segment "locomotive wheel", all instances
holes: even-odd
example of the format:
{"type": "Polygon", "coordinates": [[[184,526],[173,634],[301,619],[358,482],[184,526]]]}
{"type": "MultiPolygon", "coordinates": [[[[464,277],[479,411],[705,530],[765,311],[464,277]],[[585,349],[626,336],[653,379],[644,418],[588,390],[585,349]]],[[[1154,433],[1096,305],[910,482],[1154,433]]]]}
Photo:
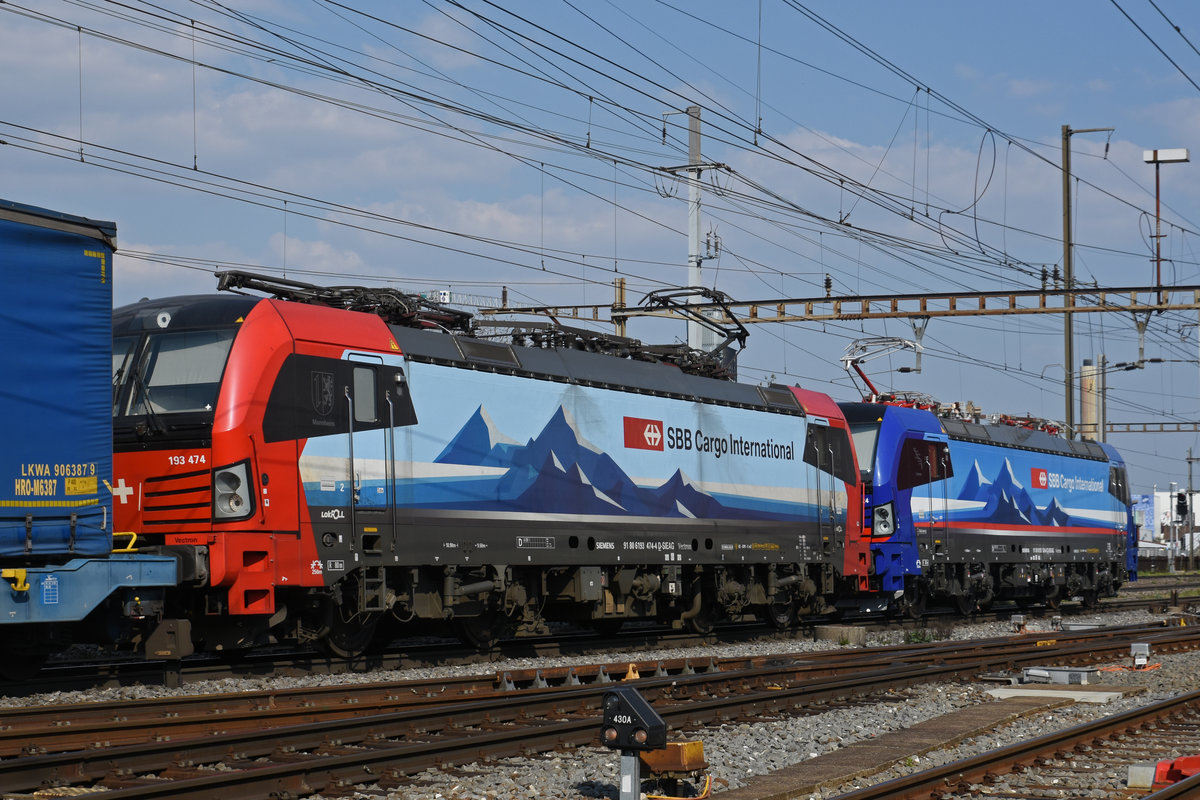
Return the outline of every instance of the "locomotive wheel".
{"type": "Polygon", "coordinates": [[[690,598],[687,602],[688,609],[683,615],[682,619],[685,629],[700,635],[706,635],[712,632],[718,615],[714,578],[709,575],[697,575],[692,582],[690,598]]]}
{"type": "Polygon", "coordinates": [[[715,624],[713,614],[711,608],[703,608],[700,613],[686,620],[687,628],[694,633],[701,635],[706,635],[712,632],[715,624]]]}
{"type": "Polygon", "coordinates": [[[1047,589],[1044,594],[1044,602],[1046,607],[1051,610],[1059,610],[1062,600],[1062,594],[1061,587],[1056,585],[1047,589]]]}
{"type": "Polygon", "coordinates": [[[463,643],[480,650],[490,650],[501,640],[512,636],[516,629],[516,622],[499,610],[491,609],[476,617],[462,617],[454,620],[454,628],[459,638],[463,643]]]}
{"type": "Polygon", "coordinates": [[[703,591],[699,596],[693,598],[693,605],[692,609],[695,613],[683,620],[685,629],[699,635],[707,635],[713,631],[716,618],[714,603],[703,591]]]}
{"type": "Polygon", "coordinates": [[[797,618],[797,610],[795,602],[790,600],[783,602],[773,602],[768,604],[765,611],[760,613],[760,618],[779,630],[785,630],[793,626],[797,618]]]}
{"type": "Polygon", "coordinates": [[[920,619],[925,613],[927,601],[926,592],[916,587],[910,587],[905,590],[903,596],[897,599],[897,609],[899,613],[910,619],[920,619]]]}
{"type": "Polygon", "coordinates": [[[324,647],[333,655],[346,658],[354,658],[366,652],[374,638],[381,616],[379,612],[367,614],[349,621],[341,620],[334,608],[328,632],[323,641],[324,647]]]}
{"type": "Polygon", "coordinates": [[[974,595],[970,593],[958,594],[952,596],[952,603],[957,613],[963,616],[970,616],[976,609],[977,605],[977,601],[974,595]]]}

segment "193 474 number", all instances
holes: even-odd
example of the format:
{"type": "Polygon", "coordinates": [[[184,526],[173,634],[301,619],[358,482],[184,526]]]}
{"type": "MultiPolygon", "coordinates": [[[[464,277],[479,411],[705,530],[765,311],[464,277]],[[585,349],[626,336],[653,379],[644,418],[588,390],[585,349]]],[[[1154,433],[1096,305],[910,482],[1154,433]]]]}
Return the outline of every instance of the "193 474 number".
{"type": "Polygon", "coordinates": [[[171,466],[201,465],[206,464],[207,459],[205,454],[188,454],[186,455],[174,455],[167,457],[171,466]]]}

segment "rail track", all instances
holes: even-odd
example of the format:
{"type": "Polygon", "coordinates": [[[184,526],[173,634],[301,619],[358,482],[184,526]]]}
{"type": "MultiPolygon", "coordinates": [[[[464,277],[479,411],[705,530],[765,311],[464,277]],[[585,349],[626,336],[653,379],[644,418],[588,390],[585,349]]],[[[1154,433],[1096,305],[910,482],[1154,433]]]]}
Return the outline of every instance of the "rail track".
{"type": "MultiPolygon", "coordinates": [[[[229,678],[282,677],[364,673],[450,665],[475,665],[482,668],[503,659],[565,657],[602,658],[605,653],[684,648],[756,640],[811,638],[815,626],[836,620],[816,619],[803,626],[779,631],[757,622],[726,623],[711,634],[703,635],[650,625],[637,626],[601,637],[592,632],[568,631],[508,640],[487,651],[468,648],[455,640],[431,637],[425,639],[397,641],[376,652],[353,658],[341,658],[311,650],[260,650],[228,655],[208,654],[175,661],[153,661],[109,656],[80,658],[51,663],[39,675],[19,682],[0,680],[0,694],[16,697],[46,693],[141,685],[177,687],[191,683],[229,678]]],[[[1087,609],[1073,602],[1057,608],[1008,606],[977,613],[967,619],[949,610],[932,610],[918,619],[869,616],[843,618],[840,623],[866,627],[869,631],[910,630],[963,622],[1007,621],[1017,613],[1033,618],[1059,616],[1068,621],[1073,616],[1094,611],[1109,612],[1137,610],[1162,611],[1179,603],[1178,598],[1121,598],[1102,601],[1097,609],[1087,609]]]]}
{"type": "Polygon", "coordinates": [[[846,700],[903,686],[960,678],[1033,664],[1095,662],[1127,656],[1130,641],[1149,641],[1156,653],[1196,648],[1200,641],[1192,628],[1156,626],[1017,635],[991,639],[697,662],[663,661],[499,674],[487,680],[431,681],[180,698],[149,702],[12,710],[0,714],[4,752],[13,756],[0,761],[0,792],[11,798],[41,787],[104,788],[110,800],[129,798],[292,798],[317,792],[332,798],[366,782],[382,789],[400,787],[421,769],[596,744],[601,700],[615,677],[629,678],[675,731],[772,714],[799,713],[814,703],[846,700]]]}
{"type": "Polygon", "coordinates": [[[1169,753],[1200,753],[1200,690],[1154,704],[985,753],[981,755],[838,796],[837,800],[972,800],[979,797],[1020,799],[1061,797],[1118,798],[1144,797],[1148,800],[1171,800],[1200,797],[1200,774],[1155,792],[1131,789],[1122,782],[1114,787],[1111,777],[1115,771],[1124,776],[1132,765],[1161,760],[1169,753]]]}

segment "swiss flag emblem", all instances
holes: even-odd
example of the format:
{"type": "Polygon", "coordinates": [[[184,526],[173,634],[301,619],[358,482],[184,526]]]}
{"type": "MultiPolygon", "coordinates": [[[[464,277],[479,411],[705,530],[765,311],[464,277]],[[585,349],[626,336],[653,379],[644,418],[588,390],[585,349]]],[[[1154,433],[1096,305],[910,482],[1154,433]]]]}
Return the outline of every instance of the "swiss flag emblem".
{"type": "Polygon", "coordinates": [[[664,447],[663,425],[661,420],[654,420],[628,417],[624,417],[624,442],[626,448],[653,450],[662,451],[664,447]]]}
{"type": "Polygon", "coordinates": [[[1048,473],[1046,469],[1033,468],[1031,471],[1031,482],[1034,489],[1044,489],[1048,488],[1048,473]]]}

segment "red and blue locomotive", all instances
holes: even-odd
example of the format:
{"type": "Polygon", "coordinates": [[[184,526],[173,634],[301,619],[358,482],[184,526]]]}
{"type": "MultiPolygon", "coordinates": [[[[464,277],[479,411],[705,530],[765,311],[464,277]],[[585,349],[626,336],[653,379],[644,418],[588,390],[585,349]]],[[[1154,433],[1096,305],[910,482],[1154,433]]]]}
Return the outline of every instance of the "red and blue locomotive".
{"type": "Polygon", "coordinates": [[[483,645],[521,629],[564,620],[609,630],[630,619],[650,619],[708,630],[717,619],[753,613],[787,626],[801,613],[821,613],[867,586],[869,559],[859,526],[860,486],[847,425],[838,407],[825,395],[782,386],[758,387],[689,374],[663,358],[640,353],[632,340],[613,341],[559,328],[531,330],[521,345],[472,335],[469,317],[393,291],[318,286],[227,272],[222,287],[261,289],[275,299],[234,294],[146,301],[115,311],[114,512],[117,531],[134,530],[143,549],[174,556],[181,565],[178,618],[205,647],[245,647],[268,641],[318,642],[337,654],[360,652],[382,622],[449,622],[465,640],[483,645]]]}

